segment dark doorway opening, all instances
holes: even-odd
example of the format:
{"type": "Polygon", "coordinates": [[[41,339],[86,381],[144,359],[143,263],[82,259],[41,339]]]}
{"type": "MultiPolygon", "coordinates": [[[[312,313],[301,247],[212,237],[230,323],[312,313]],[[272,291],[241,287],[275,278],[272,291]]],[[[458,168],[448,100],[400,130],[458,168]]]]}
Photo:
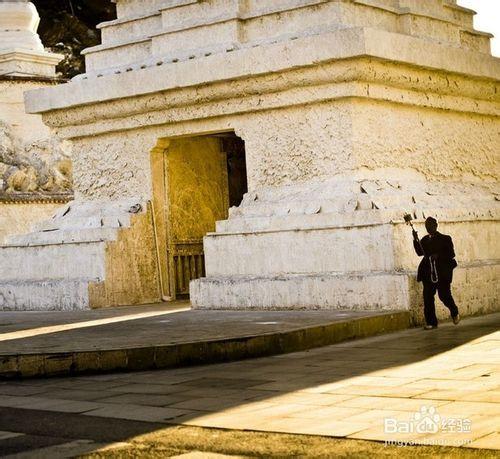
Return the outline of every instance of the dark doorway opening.
{"type": "Polygon", "coordinates": [[[248,191],[245,149],[244,141],[235,135],[222,138],[222,142],[223,150],[226,154],[227,162],[228,183],[229,203],[229,207],[239,206],[243,198],[244,194],[248,191]]]}
{"type": "Polygon", "coordinates": [[[161,262],[165,298],[174,300],[189,297],[189,281],[205,276],[205,267],[203,247],[203,238],[207,233],[215,231],[216,221],[227,219],[229,208],[240,204],[247,189],[247,177],[244,141],[233,133],[219,133],[215,134],[160,140],[158,146],[153,153],[153,189],[155,213],[158,234],[164,234],[164,238],[159,241],[160,252],[166,253],[166,259],[161,262]]]}

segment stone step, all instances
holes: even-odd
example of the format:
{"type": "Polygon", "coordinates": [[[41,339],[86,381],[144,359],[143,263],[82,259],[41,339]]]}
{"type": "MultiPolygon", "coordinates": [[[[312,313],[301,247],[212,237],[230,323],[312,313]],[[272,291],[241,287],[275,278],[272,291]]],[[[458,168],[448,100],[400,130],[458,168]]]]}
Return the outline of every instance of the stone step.
{"type": "Polygon", "coordinates": [[[92,228],[118,228],[130,226],[131,213],[129,211],[132,206],[139,206],[144,209],[145,204],[139,203],[135,200],[127,200],[114,202],[106,201],[99,201],[79,202],[73,201],[62,207],[54,214],[52,218],[39,222],[31,228],[33,232],[38,232],[60,230],[84,230],[92,228]]]}
{"type": "MultiPolygon", "coordinates": [[[[238,207],[234,207],[229,210],[229,219],[265,217],[280,217],[292,215],[343,214],[357,212],[368,212],[372,210],[378,210],[397,211],[399,215],[402,209],[410,212],[414,209],[458,209],[462,210],[470,208],[470,195],[466,194],[457,195],[443,194],[421,194],[415,195],[403,192],[399,193],[357,194],[342,196],[333,199],[313,200],[308,201],[300,200],[284,200],[273,202],[256,200],[252,202],[247,200],[238,207]]],[[[474,204],[474,211],[489,211],[494,201],[494,195],[478,196],[474,204]]]]}
{"type": "Polygon", "coordinates": [[[455,22],[460,25],[472,29],[473,25],[474,16],[476,13],[474,10],[458,5],[455,0],[444,0],[443,4],[444,8],[444,12],[447,17],[451,21],[455,22]]]}
{"type": "Polygon", "coordinates": [[[0,310],[4,311],[13,310],[43,310],[47,311],[54,310],[60,311],[81,310],[89,309],[89,297],[88,290],[89,280],[74,280],[19,281],[0,282],[0,310]]]}
{"type": "Polygon", "coordinates": [[[71,243],[87,243],[92,242],[115,241],[118,235],[118,229],[114,228],[88,228],[90,229],[70,230],[60,230],[46,231],[17,235],[12,235],[6,238],[6,243],[2,245],[5,247],[14,246],[18,247],[29,246],[49,245],[71,243]]]}
{"type": "MultiPolygon", "coordinates": [[[[165,52],[152,48],[151,53],[147,54],[144,58],[134,62],[128,62],[125,64],[120,61],[120,65],[114,66],[107,65],[104,69],[100,67],[93,70],[88,69],[85,74],[75,76],[73,80],[78,80],[92,78],[99,76],[110,75],[135,71],[140,71],[150,67],[157,67],[163,65],[180,63],[189,61],[195,58],[201,58],[210,56],[214,54],[234,51],[240,47],[236,42],[233,41],[229,42],[221,42],[215,45],[213,44],[206,46],[195,48],[190,48],[186,46],[179,50],[173,50],[173,52],[165,52]]],[[[96,51],[101,53],[102,49],[96,51]]],[[[115,45],[107,45],[112,47],[115,45]]]]}
{"type": "Polygon", "coordinates": [[[97,72],[108,68],[110,62],[120,62],[123,67],[146,60],[152,56],[152,39],[148,36],[140,38],[136,37],[120,42],[116,42],[112,44],[100,45],[81,51],[85,55],[85,59],[87,72],[97,72]]]}
{"type": "Polygon", "coordinates": [[[209,46],[222,49],[224,44],[229,43],[238,43],[240,32],[240,21],[235,17],[231,18],[229,14],[226,18],[218,18],[212,25],[203,25],[204,21],[200,21],[200,25],[185,25],[185,29],[177,30],[177,28],[165,29],[152,36],[152,55],[159,56],[163,56],[170,50],[178,50],[181,55],[184,48],[188,48],[192,50],[193,54],[196,54],[196,50],[209,46]],[[214,37],[208,41],[207,37],[214,37]]]}
{"type": "Polygon", "coordinates": [[[196,279],[190,283],[190,297],[193,307],[199,309],[288,309],[357,309],[391,310],[398,309],[409,310],[409,276],[405,274],[364,272],[359,274],[327,274],[283,275],[258,277],[244,276],[235,276],[227,277],[221,276],[196,279]]]}
{"type": "Polygon", "coordinates": [[[22,326],[16,320],[17,314],[4,314],[7,320],[14,315],[10,333],[23,337],[3,343],[0,361],[0,380],[11,379],[128,371],[154,370],[195,365],[203,365],[302,351],[348,340],[406,329],[411,325],[411,317],[408,311],[285,311],[278,312],[232,311],[192,311],[185,304],[161,305],[132,308],[111,308],[107,310],[74,312],[70,314],[33,314],[30,320],[36,330],[40,326],[57,326],[59,339],[48,348],[44,343],[43,336],[23,336],[22,326]],[[136,327],[133,340],[129,339],[131,324],[136,327]],[[100,323],[108,321],[115,324],[105,326],[106,332],[102,331],[100,323]]]}
{"type": "Polygon", "coordinates": [[[59,209],[54,218],[59,218],[70,219],[74,216],[83,217],[91,217],[98,216],[102,217],[109,216],[118,216],[127,215],[133,206],[139,206],[143,210],[147,204],[136,199],[124,199],[126,200],[109,201],[111,200],[87,201],[72,201],[59,209]]]}
{"type": "MultiPolygon", "coordinates": [[[[166,3],[165,0],[147,0],[146,2],[143,0],[130,0],[126,1],[122,1],[116,2],[117,19],[133,19],[142,16],[144,13],[145,7],[151,11],[159,11],[160,8],[164,8],[166,3]]],[[[187,3],[193,3],[198,0],[169,0],[168,4],[172,9],[187,3]]]]}
{"type": "Polygon", "coordinates": [[[96,27],[101,30],[101,42],[105,45],[110,45],[117,42],[122,42],[133,37],[143,37],[157,33],[161,31],[162,22],[161,19],[161,13],[157,10],[154,10],[144,13],[137,17],[132,16],[101,23],[96,27]]]}
{"type": "Polygon", "coordinates": [[[399,0],[399,9],[403,11],[406,9],[411,11],[424,17],[441,17],[450,21],[463,20],[467,18],[472,19],[473,11],[465,8],[460,8],[452,3],[442,0],[399,0]]]}
{"type": "MultiPolygon", "coordinates": [[[[256,18],[265,17],[274,14],[292,14],[297,10],[301,10],[307,7],[313,7],[317,8],[322,4],[329,3],[330,0],[288,0],[256,2],[249,2],[243,9],[238,2],[229,2],[225,0],[216,0],[209,2],[191,1],[185,0],[184,4],[175,6],[167,5],[160,9],[162,13],[163,27],[166,30],[173,28],[191,28],[210,23],[228,16],[235,17],[245,20],[256,18]]],[[[264,29],[267,24],[261,20],[263,26],[257,30],[262,34],[267,33],[264,29]]]]}
{"type": "Polygon", "coordinates": [[[353,211],[357,208],[367,210],[372,208],[371,199],[366,195],[360,195],[358,196],[348,196],[331,199],[309,201],[269,202],[262,202],[256,201],[248,205],[243,205],[236,208],[231,208],[229,214],[231,218],[240,217],[253,217],[280,216],[292,214],[301,214],[310,215],[322,212],[327,213],[333,212],[338,213],[353,211]]]}
{"type": "Polygon", "coordinates": [[[229,2],[222,0],[203,2],[191,0],[182,0],[164,4],[150,1],[146,9],[132,3],[121,9],[117,20],[101,24],[103,38],[102,44],[83,51],[87,56],[87,71],[90,76],[98,72],[110,73],[109,62],[121,62],[120,69],[114,67],[113,72],[130,71],[141,65],[149,66],[148,59],[155,58],[167,62],[172,51],[176,61],[183,59],[183,51],[187,51],[190,58],[202,57],[201,49],[211,45],[219,53],[225,43],[236,43],[236,48],[255,45],[267,40],[274,41],[289,40],[290,29],[285,21],[275,21],[269,26],[271,16],[287,14],[289,20],[304,26],[294,32],[294,36],[306,36],[336,29],[343,23],[350,27],[369,27],[375,19],[383,23],[388,31],[398,33],[401,28],[410,35],[443,41],[458,46],[460,42],[458,29],[464,27],[472,30],[471,13],[454,5],[443,5],[440,0],[422,6],[420,2],[402,7],[394,0],[358,0],[353,3],[322,0],[291,0],[276,2],[249,3],[244,9],[238,2],[229,2]],[[308,11],[307,21],[303,17],[306,7],[308,11]],[[402,19],[403,27],[396,22],[398,18],[402,19]],[[406,14],[412,17],[403,18],[406,14]]]}
{"type": "Polygon", "coordinates": [[[493,38],[493,35],[488,33],[472,30],[465,30],[460,32],[460,42],[462,46],[469,50],[486,54],[491,54],[491,44],[490,39],[493,38]]]}
{"type": "Polygon", "coordinates": [[[259,232],[237,233],[210,233],[204,237],[205,265],[207,276],[256,275],[254,276],[276,275],[287,272],[300,273],[329,273],[343,271],[353,272],[372,271],[386,271],[394,269],[394,262],[392,242],[392,224],[379,224],[372,226],[366,226],[341,228],[315,228],[302,231],[290,230],[275,230],[259,232]],[[226,254],[222,258],[219,254],[226,254]]]}
{"type": "Polygon", "coordinates": [[[292,214],[261,216],[232,215],[229,219],[216,222],[216,234],[223,233],[239,233],[277,231],[310,230],[326,228],[359,227],[380,224],[391,221],[403,221],[403,215],[401,208],[412,214],[414,219],[422,223],[427,216],[431,215],[442,221],[453,219],[468,220],[473,219],[492,220],[500,217],[500,209],[493,211],[490,206],[477,206],[471,211],[469,207],[438,208],[431,206],[420,206],[412,205],[406,207],[387,209],[356,210],[351,212],[337,213],[332,212],[328,213],[323,211],[313,214],[292,214]]]}
{"type": "Polygon", "coordinates": [[[333,227],[344,227],[365,226],[382,223],[402,216],[400,212],[396,213],[391,211],[368,210],[370,211],[358,210],[354,212],[342,213],[329,213],[323,212],[312,214],[292,214],[268,216],[254,216],[250,217],[244,216],[232,216],[228,220],[216,221],[216,233],[240,233],[266,231],[275,231],[301,229],[315,229],[333,227]]]}
{"type": "Polygon", "coordinates": [[[105,242],[88,242],[86,243],[68,243],[52,245],[28,246],[10,246],[0,247],[0,278],[2,282],[13,281],[37,281],[67,279],[67,280],[86,279],[100,280],[104,278],[105,272],[105,242]]]}
{"type": "Polygon", "coordinates": [[[331,181],[285,186],[278,188],[265,188],[249,192],[245,195],[242,202],[243,206],[258,204],[279,204],[283,202],[316,202],[319,196],[325,201],[337,200],[344,201],[364,195],[368,195],[371,199],[383,201],[387,203],[415,199],[424,202],[430,200],[451,199],[453,203],[458,200],[462,202],[470,202],[470,194],[474,192],[474,201],[491,202],[495,200],[495,194],[498,194],[498,187],[494,185],[486,185],[474,188],[466,185],[457,183],[450,185],[444,185],[436,182],[432,183],[415,182],[415,183],[400,182],[393,180],[362,180],[358,181],[336,180],[331,181]]]}
{"type": "Polygon", "coordinates": [[[112,229],[116,229],[130,226],[130,214],[124,214],[116,216],[102,216],[98,215],[94,216],[73,216],[70,218],[59,218],[43,221],[33,226],[33,232],[44,232],[60,230],[112,229]]]}
{"type": "Polygon", "coordinates": [[[405,14],[410,11],[413,11],[423,18],[428,18],[437,19],[457,26],[471,28],[473,27],[473,19],[474,11],[457,5],[455,0],[433,0],[422,1],[420,0],[414,0],[412,5],[407,3],[403,6],[399,0],[354,0],[354,4],[363,5],[388,11],[398,14],[405,14]],[[412,7],[411,10],[407,7],[412,7]]]}
{"type": "Polygon", "coordinates": [[[429,196],[424,195],[415,197],[414,195],[407,193],[397,193],[385,194],[381,193],[376,195],[361,193],[344,195],[331,198],[319,199],[315,198],[310,200],[299,199],[295,199],[275,201],[264,201],[257,199],[252,202],[248,200],[239,207],[230,209],[230,216],[265,216],[295,214],[310,214],[323,212],[326,213],[332,212],[339,213],[350,212],[356,210],[384,209],[397,208],[397,209],[414,207],[416,203],[423,203],[429,201],[429,196]]]}

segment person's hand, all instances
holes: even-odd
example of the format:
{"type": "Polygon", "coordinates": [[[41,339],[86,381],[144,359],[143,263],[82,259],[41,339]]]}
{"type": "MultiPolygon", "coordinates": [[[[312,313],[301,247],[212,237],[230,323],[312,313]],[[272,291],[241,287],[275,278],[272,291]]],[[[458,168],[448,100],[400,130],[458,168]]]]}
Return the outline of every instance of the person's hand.
{"type": "Polygon", "coordinates": [[[435,254],[432,254],[431,253],[430,258],[432,261],[436,261],[438,259],[438,255],[436,252],[435,254]]]}

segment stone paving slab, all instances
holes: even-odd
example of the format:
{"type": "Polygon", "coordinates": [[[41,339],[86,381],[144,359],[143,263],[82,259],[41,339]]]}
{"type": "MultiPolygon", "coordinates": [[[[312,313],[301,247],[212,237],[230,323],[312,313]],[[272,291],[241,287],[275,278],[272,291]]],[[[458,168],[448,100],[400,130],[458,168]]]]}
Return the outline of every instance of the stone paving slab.
{"type": "MultiPolygon", "coordinates": [[[[149,422],[153,432],[161,425],[182,425],[254,431],[316,435],[391,442],[441,445],[500,450],[500,402],[495,398],[488,401],[464,399],[464,393],[485,394],[500,391],[500,368],[496,351],[500,346],[500,313],[464,319],[460,325],[445,324],[432,331],[413,329],[286,354],[201,366],[151,371],[107,374],[66,378],[51,378],[0,382],[0,409],[20,410],[35,407],[55,413],[72,412],[76,416],[93,420],[110,419],[149,422]],[[416,422],[418,416],[426,415],[438,416],[436,431],[431,423],[419,431],[386,431],[385,419],[392,419],[400,423],[416,422]],[[85,397],[73,396],[73,391],[81,391],[85,397]],[[483,352],[485,343],[490,351],[483,352]]],[[[0,430],[9,431],[8,426],[2,424],[0,416],[0,430]]],[[[20,426],[14,425],[11,430],[19,431],[20,426]]]]}
{"type": "Polygon", "coordinates": [[[330,344],[348,339],[357,338],[408,328],[410,324],[409,313],[405,311],[385,312],[333,310],[301,311],[215,311],[191,310],[187,301],[167,304],[70,312],[0,312],[0,377],[11,378],[45,376],[176,367],[186,365],[211,363],[297,351],[330,344]]]}

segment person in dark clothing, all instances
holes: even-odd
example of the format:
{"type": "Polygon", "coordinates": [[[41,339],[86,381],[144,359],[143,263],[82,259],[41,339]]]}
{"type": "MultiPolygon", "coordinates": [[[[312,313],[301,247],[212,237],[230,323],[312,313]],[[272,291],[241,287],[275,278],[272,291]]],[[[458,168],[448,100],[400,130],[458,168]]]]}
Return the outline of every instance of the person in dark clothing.
{"type": "Polygon", "coordinates": [[[418,256],[423,256],[418,268],[417,281],[422,282],[423,286],[424,314],[426,324],[424,328],[429,329],[437,328],[438,322],[435,311],[435,303],[434,299],[436,290],[440,299],[449,310],[453,321],[456,326],[460,322],[460,317],[458,309],[451,293],[451,286],[454,268],[457,266],[452,238],[437,231],[438,224],[434,218],[428,217],[425,222],[425,226],[428,234],[419,240],[417,232],[413,229],[413,242],[415,250],[418,256]]]}

